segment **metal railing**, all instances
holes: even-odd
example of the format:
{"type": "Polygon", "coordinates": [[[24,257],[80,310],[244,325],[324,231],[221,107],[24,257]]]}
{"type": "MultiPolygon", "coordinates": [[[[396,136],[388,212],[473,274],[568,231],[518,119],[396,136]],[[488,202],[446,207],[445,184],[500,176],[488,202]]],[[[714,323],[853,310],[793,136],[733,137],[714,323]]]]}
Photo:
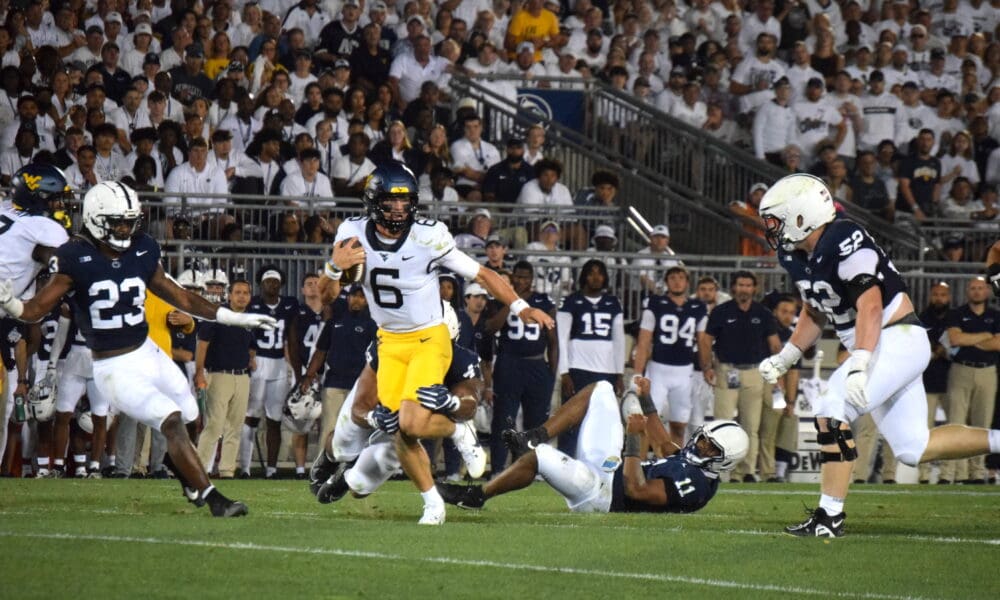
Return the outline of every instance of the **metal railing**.
{"type": "MultiPolygon", "coordinates": [[[[757,182],[772,183],[787,173],[741,149],[720,141],[664,113],[651,104],[640,102],[630,94],[612,88],[597,80],[587,80],[581,90],[585,98],[585,117],[583,133],[561,128],[559,140],[597,152],[636,179],[642,179],[653,186],[669,189],[672,201],[686,209],[693,205],[703,209],[692,215],[697,221],[711,213],[725,219],[727,203],[745,198],[751,185],[757,182]]],[[[883,246],[901,258],[922,259],[929,248],[918,229],[901,227],[874,218],[866,211],[851,204],[843,207],[851,218],[864,224],[883,246]]],[[[468,85],[470,93],[484,100],[488,108],[516,109],[509,100],[496,94],[480,93],[487,85],[468,85]]],[[[510,75],[476,75],[478,81],[520,79],[510,75]]],[[[690,241],[697,244],[702,236],[695,232],[690,241]]],[[[525,84],[532,86],[549,78],[539,78],[525,84]]],[[[459,89],[468,80],[457,78],[459,89]]],[[[545,124],[552,130],[555,124],[550,121],[545,124]]],[[[533,114],[534,121],[539,121],[538,114],[533,114]]]]}
{"type": "MultiPolygon", "coordinates": [[[[665,223],[671,226],[671,246],[695,253],[728,254],[738,252],[740,237],[747,237],[764,244],[761,237],[745,231],[722,205],[693,200],[678,193],[661,179],[639,171],[639,165],[622,155],[553,120],[547,120],[546,156],[560,160],[563,166],[562,181],[572,188],[589,188],[591,175],[598,169],[612,169],[619,176],[621,183],[618,198],[629,210],[628,216],[651,225],[665,223]]],[[[536,112],[518,105],[489,86],[489,78],[454,77],[451,86],[460,94],[480,100],[487,131],[500,132],[526,129],[544,119],[536,112]]],[[[586,121],[592,120],[590,113],[591,101],[585,103],[586,121]]],[[[641,234],[632,240],[632,247],[645,241],[641,234]]]]}

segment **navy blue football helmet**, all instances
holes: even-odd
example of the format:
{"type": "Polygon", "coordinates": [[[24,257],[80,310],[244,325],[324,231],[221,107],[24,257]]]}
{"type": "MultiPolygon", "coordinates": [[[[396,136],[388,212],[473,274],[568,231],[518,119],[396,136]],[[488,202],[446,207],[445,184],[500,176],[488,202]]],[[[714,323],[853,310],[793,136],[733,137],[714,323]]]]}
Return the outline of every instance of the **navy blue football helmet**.
{"type": "Polygon", "coordinates": [[[72,192],[62,171],[53,165],[40,163],[30,163],[17,171],[12,178],[12,201],[15,207],[30,214],[49,216],[68,229],[72,224],[63,204],[73,198],[72,192]]]}
{"type": "Polygon", "coordinates": [[[418,209],[418,186],[416,177],[408,167],[400,162],[393,161],[379,165],[368,178],[363,195],[363,199],[368,216],[377,224],[394,233],[402,231],[411,225],[415,219],[418,209]],[[393,218],[384,202],[391,199],[410,200],[403,219],[393,218]]]}

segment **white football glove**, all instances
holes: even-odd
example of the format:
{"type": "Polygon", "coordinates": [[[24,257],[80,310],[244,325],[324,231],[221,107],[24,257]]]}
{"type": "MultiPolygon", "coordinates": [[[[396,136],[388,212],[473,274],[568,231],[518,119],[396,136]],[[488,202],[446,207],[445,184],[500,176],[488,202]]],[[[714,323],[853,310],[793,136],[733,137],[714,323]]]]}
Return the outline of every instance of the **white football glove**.
{"type": "Polygon", "coordinates": [[[845,384],[846,394],[846,401],[858,409],[863,409],[867,407],[868,403],[868,397],[866,389],[868,380],[867,371],[872,354],[869,350],[855,350],[847,361],[848,373],[845,384]]]}
{"type": "Polygon", "coordinates": [[[258,328],[267,330],[274,329],[278,322],[272,317],[267,315],[235,312],[225,307],[220,307],[216,314],[216,321],[221,324],[242,327],[250,329],[258,328]]]}
{"type": "Polygon", "coordinates": [[[777,383],[778,379],[783,375],[797,362],[802,358],[802,351],[797,347],[789,342],[781,350],[778,354],[771,355],[760,363],[758,369],[763,379],[768,383],[773,384],[777,383]]]}
{"type": "Polygon", "coordinates": [[[13,282],[9,279],[0,282],[0,308],[13,317],[18,318],[23,314],[23,303],[14,296],[13,282]]]}

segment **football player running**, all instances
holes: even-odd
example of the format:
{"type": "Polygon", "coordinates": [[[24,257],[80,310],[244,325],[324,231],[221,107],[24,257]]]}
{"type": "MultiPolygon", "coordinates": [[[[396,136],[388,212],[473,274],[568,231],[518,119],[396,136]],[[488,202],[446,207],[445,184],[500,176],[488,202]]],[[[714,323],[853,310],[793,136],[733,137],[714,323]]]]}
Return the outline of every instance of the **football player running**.
{"type": "Polygon", "coordinates": [[[445,521],[445,505],[434,486],[429,459],[418,439],[451,437],[462,454],[471,477],[479,477],[485,469],[486,455],[478,444],[471,422],[455,423],[448,415],[459,408],[460,403],[442,395],[442,405],[430,408],[419,401],[416,390],[440,384],[451,361],[452,349],[447,329],[443,324],[436,268],[441,266],[469,280],[474,280],[528,324],[537,323],[549,329],[555,324],[549,315],[528,305],[500,276],[457,249],[445,223],[418,218],[418,189],[415,175],[402,163],[390,162],[380,164],[369,177],[363,195],[367,216],[348,219],[338,229],[331,258],[327,263],[320,283],[327,301],[337,296],[343,271],[364,264],[362,283],[374,319],[379,326],[378,356],[380,367],[377,376],[380,402],[392,412],[398,412],[399,424],[396,445],[402,468],[423,496],[424,510],[420,524],[438,525],[445,521]]]}
{"type": "MultiPolygon", "coordinates": [[[[763,197],[759,210],[766,227],[766,237],[803,297],[803,308],[792,336],[779,353],[762,361],[759,368],[763,378],[772,384],[801,358],[803,352],[817,342],[826,323],[831,323],[851,356],[831,375],[828,390],[814,406],[821,454],[821,495],[818,507],[800,524],[785,528],[787,533],[798,536],[841,537],[844,533],[844,504],[857,454],[849,423],[869,412],[898,459],[909,466],[940,459],[955,459],[1000,451],[1000,431],[947,424],[929,431],[927,424],[927,405],[921,376],[930,359],[930,347],[925,330],[917,318],[905,284],[885,252],[877,245],[865,229],[850,220],[836,218],[832,196],[822,180],[810,175],[792,174],[778,181],[763,197]]],[[[991,349],[1000,349],[1000,335],[987,342],[991,349]]]]}
{"type": "Polygon", "coordinates": [[[184,375],[149,338],[144,308],[146,288],[184,312],[202,318],[242,327],[275,327],[275,320],[269,316],[238,313],[217,306],[175,284],[165,274],[160,262],[160,247],[152,237],[137,231],[141,212],[139,198],[133,189],[117,182],[103,182],[88,190],[82,206],[83,231],[58,249],[50,261],[51,279],[32,299],[23,302],[15,296],[15,286],[9,279],[0,283],[0,306],[11,316],[30,323],[42,319],[69,293],[78,325],[93,356],[93,377],[97,390],[111,402],[112,407],[163,433],[167,440],[169,454],[163,463],[176,475],[188,500],[198,506],[209,505],[213,516],[228,517],[248,514],[246,505],[226,499],[211,483],[197,456],[184,423],[193,425],[199,410],[184,375]]]}
{"type": "Polygon", "coordinates": [[[736,422],[725,420],[714,421],[699,429],[679,452],[658,460],[645,461],[651,446],[647,428],[663,430],[657,411],[650,397],[650,381],[637,376],[620,407],[611,383],[603,381],[589,385],[572,397],[541,427],[523,432],[504,431],[504,438],[514,454],[523,453],[512,465],[483,486],[466,486],[441,483],[438,488],[446,502],[468,509],[480,509],[490,498],[526,487],[539,475],[563,497],[572,512],[694,512],[701,509],[714,497],[719,485],[719,473],[734,469],[749,450],[749,437],[736,422]],[[575,457],[569,457],[547,441],[574,426],[581,428],[575,457]],[[627,428],[622,428],[622,412],[627,416],[627,428]]]}
{"type": "MultiPolygon", "coordinates": [[[[0,209],[0,281],[11,280],[11,294],[16,298],[23,299],[30,298],[35,290],[35,279],[40,270],[47,264],[55,249],[65,243],[68,238],[69,219],[64,210],[64,203],[73,197],[64,175],[59,169],[50,165],[31,163],[16,172],[12,178],[11,206],[0,209]]],[[[5,414],[0,414],[0,455],[6,445],[7,428],[6,423],[13,406],[8,406],[5,414]]],[[[27,393],[28,375],[24,373],[19,375],[18,387],[25,387],[17,393],[27,393]]],[[[7,313],[0,308],[0,318],[7,318],[7,313]]]]}

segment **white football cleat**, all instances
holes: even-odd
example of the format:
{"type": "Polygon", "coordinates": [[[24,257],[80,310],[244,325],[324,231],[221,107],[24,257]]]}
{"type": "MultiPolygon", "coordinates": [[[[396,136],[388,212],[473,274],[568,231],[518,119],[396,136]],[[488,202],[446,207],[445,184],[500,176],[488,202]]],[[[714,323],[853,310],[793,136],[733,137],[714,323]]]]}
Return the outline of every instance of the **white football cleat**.
{"type": "Polygon", "coordinates": [[[473,426],[470,421],[456,422],[456,429],[451,438],[455,443],[466,465],[468,474],[473,479],[481,477],[485,470],[487,457],[485,451],[479,443],[473,426]]]}
{"type": "Polygon", "coordinates": [[[437,506],[425,505],[423,515],[417,524],[424,525],[440,525],[445,523],[446,512],[444,504],[442,504],[437,506]]]}

